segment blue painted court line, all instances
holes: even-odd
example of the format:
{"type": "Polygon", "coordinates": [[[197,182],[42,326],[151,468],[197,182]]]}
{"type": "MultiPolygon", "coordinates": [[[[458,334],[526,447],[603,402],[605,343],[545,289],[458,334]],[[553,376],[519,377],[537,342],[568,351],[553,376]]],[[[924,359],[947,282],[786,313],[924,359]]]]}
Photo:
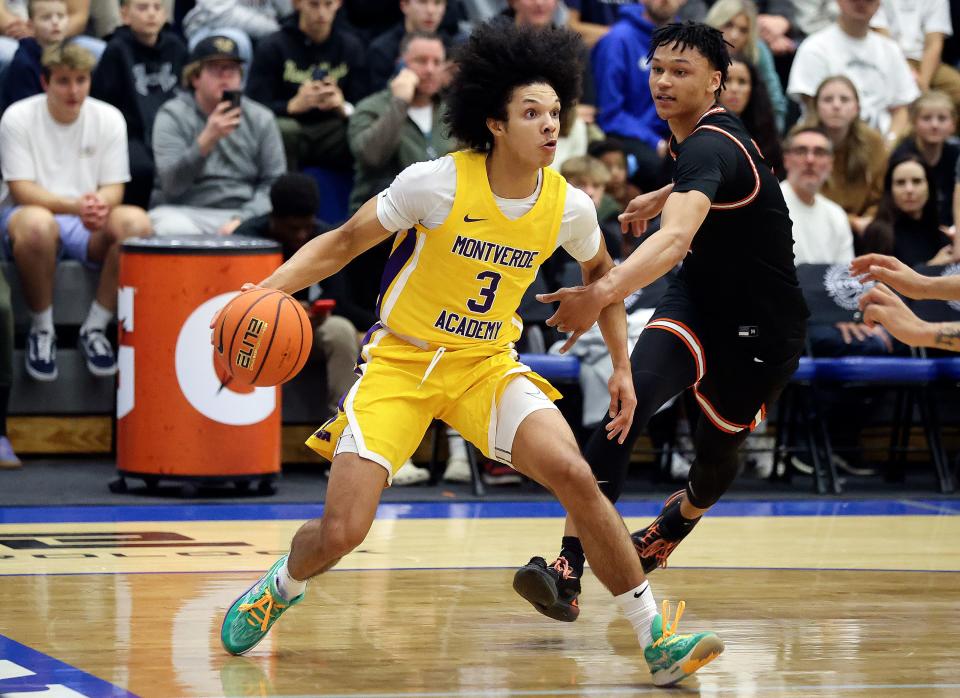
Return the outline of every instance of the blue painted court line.
{"type": "Polygon", "coordinates": [[[138,698],[133,693],[4,636],[0,634],[0,695],[38,692],[39,695],[52,694],[63,694],[62,687],[68,688],[79,695],[100,698],[138,698]]]}
{"type": "MultiPolygon", "coordinates": [[[[0,507],[0,524],[43,523],[92,523],[158,521],[300,520],[318,517],[322,512],[322,505],[294,504],[245,503],[241,504],[191,504],[65,507],[0,507]]],[[[918,516],[960,515],[960,499],[935,499],[895,500],[891,499],[853,500],[819,498],[800,500],[740,500],[720,501],[711,512],[711,516],[730,517],[887,516],[913,515],[918,516]]],[[[383,503],[378,509],[377,519],[414,519],[551,518],[565,516],[559,503],[551,501],[501,501],[455,502],[433,502],[383,503]]],[[[621,501],[617,507],[625,517],[652,517],[660,512],[660,501],[621,501]]]]}

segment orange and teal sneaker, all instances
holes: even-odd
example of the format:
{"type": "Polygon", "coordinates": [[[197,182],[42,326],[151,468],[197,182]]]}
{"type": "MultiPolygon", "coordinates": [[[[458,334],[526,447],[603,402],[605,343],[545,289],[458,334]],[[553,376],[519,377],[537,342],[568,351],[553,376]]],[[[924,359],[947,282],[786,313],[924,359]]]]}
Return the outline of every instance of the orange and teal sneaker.
{"type": "Polygon", "coordinates": [[[278,560],[256,583],[235,600],[226,614],[221,627],[221,642],[228,653],[235,655],[241,655],[254,648],[266,635],[272,626],[283,612],[303,599],[303,593],[288,601],[283,598],[277,589],[275,580],[277,572],[287,560],[286,554],[278,560]]]}
{"type": "Polygon", "coordinates": [[[664,600],[662,606],[662,614],[655,616],[652,627],[653,642],[644,649],[644,656],[652,675],[654,684],[660,688],[674,685],[718,657],[724,651],[724,644],[714,632],[705,632],[688,635],[676,635],[676,629],[685,608],[685,601],[679,601],[672,623],[666,620],[669,616],[669,602],[664,600]]]}

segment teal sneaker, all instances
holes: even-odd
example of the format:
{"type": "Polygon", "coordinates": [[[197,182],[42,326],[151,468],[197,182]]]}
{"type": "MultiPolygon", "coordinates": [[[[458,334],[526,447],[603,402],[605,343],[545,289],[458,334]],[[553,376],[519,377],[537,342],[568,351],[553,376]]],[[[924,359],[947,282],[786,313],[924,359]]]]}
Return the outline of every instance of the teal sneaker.
{"type": "Polygon", "coordinates": [[[688,635],[677,635],[676,629],[685,607],[685,601],[679,601],[673,623],[665,622],[665,618],[669,617],[669,601],[663,600],[662,613],[654,618],[652,629],[653,642],[644,649],[644,655],[656,686],[663,687],[674,685],[718,657],[724,651],[724,644],[715,633],[707,632],[688,635]]]}
{"type": "Polygon", "coordinates": [[[251,587],[235,600],[226,614],[221,627],[221,641],[224,647],[230,654],[241,655],[254,648],[266,635],[269,630],[283,612],[303,599],[303,593],[288,601],[281,596],[276,587],[275,579],[277,572],[285,562],[288,556],[283,556],[251,587]]]}

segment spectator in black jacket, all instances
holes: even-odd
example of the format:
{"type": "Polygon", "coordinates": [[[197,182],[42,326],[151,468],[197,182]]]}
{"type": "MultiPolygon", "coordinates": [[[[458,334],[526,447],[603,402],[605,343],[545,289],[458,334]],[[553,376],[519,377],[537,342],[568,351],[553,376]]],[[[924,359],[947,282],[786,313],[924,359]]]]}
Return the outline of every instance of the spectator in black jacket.
{"type": "MultiPolygon", "coordinates": [[[[404,19],[379,36],[370,44],[367,55],[369,81],[364,90],[365,96],[385,89],[391,77],[397,73],[401,42],[406,34],[419,33],[433,34],[438,32],[447,7],[446,0],[400,0],[399,5],[404,19]]],[[[450,48],[451,36],[440,34],[446,48],[450,48]]]]}
{"type": "Polygon", "coordinates": [[[91,89],[92,96],[115,106],[126,116],[131,180],[125,189],[124,203],[148,208],[155,172],[151,142],[154,119],[161,106],[175,94],[181,72],[187,61],[187,48],[182,40],[166,23],[167,15],[163,0],[123,0],[120,11],[124,26],[115,31],[94,73],[91,89]]]}
{"type": "Polygon", "coordinates": [[[29,20],[28,26],[32,28],[34,36],[28,36],[20,39],[18,48],[5,75],[0,98],[0,112],[14,102],[44,92],[41,82],[41,56],[44,49],[62,42],[67,28],[67,6],[65,0],[31,0],[28,5],[29,20]]]}
{"type": "Polygon", "coordinates": [[[365,77],[364,48],[354,36],[333,26],[340,0],[301,0],[298,11],[284,21],[281,30],[264,38],[257,47],[246,90],[251,98],[269,107],[277,117],[286,152],[288,169],[294,171],[308,165],[350,170],[353,163],[347,140],[347,119],[360,95],[365,77]]]}

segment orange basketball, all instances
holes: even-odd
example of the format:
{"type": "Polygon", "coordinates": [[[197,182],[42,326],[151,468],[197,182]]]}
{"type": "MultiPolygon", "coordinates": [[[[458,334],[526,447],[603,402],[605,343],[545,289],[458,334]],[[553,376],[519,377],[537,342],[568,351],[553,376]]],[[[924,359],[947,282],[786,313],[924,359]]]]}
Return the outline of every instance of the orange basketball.
{"type": "Polygon", "coordinates": [[[281,291],[272,289],[258,289],[239,294],[221,310],[214,328],[214,355],[221,367],[232,379],[243,385],[266,387],[278,385],[290,380],[302,369],[311,351],[313,331],[309,318],[299,302],[281,291]]]}

